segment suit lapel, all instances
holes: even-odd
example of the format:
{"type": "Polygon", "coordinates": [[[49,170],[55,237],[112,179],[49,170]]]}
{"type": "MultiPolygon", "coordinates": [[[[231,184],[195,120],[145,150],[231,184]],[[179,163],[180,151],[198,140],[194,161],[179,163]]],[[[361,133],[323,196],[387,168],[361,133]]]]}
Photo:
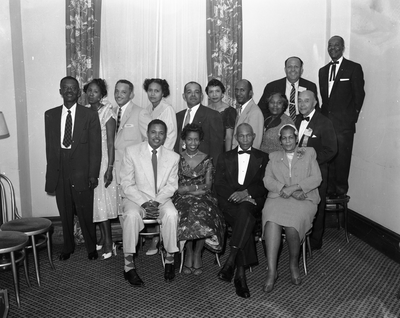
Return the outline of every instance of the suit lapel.
{"type": "MultiPolygon", "coordinates": [[[[143,172],[146,176],[147,180],[148,178],[149,185],[154,192],[155,187],[154,184],[154,176],[153,169],[150,152],[149,150],[148,143],[144,142],[141,148],[140,154],[142,159],[142,166],[144,171],[143,172]]],[[[157,160],[157,169],[159,165],[159,160],[157,160]]]]}
{"type": "Polygon", "coordinates": [[[202,126],[202,124],[205,120],[205,116],[204,107],[207,107],[200,104],[200,105],[192,121],[192,123],[194,123],[200,126],[202,126]]]}
{"type": "Polygon", "coordinates": [[[238,184],[238,155],[237,153],[238,149],[237,147],[233,149],[235,150],[229,153],[229,157],[227,154],[227,158],[226,169],[230,176],[230,177],[235,184],[238,184]]]}
{"type": "Polygon", "coordinates": [[[262,163],[262,158],[258,158],[255,153],[254,149],[253,147],[250,156],[249,164],[248,165],[244,182],[244,187],[247,188],[249,183],[251,182],[258,171],[262,163]]]}
{"type": "Polygon", "coordinates": [[[125,107],[127,107],[121,119],[121,120],[118,132],[119,134],[122,131],[125,124],[130,117],[130,115],[132,111],[133,105],[132,101],[130,101],[128,105],[125,107]]]}
{"type": "Polygon", "coordinates": [[[168,159],[166,155],[164,150],[165,150],[163,146],[162,145],[159,149],[158,147],[159,154],[157,162],[157,190],[159,191],[163,182],[165,173],[166,173],[168,166],[168,159]]]}
{"type": "Polygon", "coordinates": [[[77,147],[81,138],[81,136],[85,127],[84,126],[84,125],[86,121],[86,117],[81,107],[85,107],[77,104],[76,107],[73,135],[73,141],[71,149],[71,153],[73,153],[77,147]]]}

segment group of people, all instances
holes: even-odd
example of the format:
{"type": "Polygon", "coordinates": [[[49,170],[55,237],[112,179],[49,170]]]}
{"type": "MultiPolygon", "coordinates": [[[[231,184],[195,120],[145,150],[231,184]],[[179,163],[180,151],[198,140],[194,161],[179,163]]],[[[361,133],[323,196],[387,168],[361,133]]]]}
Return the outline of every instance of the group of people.
{"type": "MultiPolygon", "coordinates": [[[[77,215],[81,226],[89,259],[107,259],[116,254],[116,247],[112,240],[110,220],[119,216],[123,232],[124,278],[133,286],[139,287],[145,284],[138,274],[135,262],[140,233],[144,228],[144,219],[155,219],[159,225],[165,253],[164,279],[171,282],[175,277],[174,254],[185,248],[183,273],[199,275],[203,272],[202,254],[204,247],[216,253],[221,251],[225,242],[226,228],[230,226],[229,255],[217,276],[221,281],[234,282],[236,294],[244,298],[251,297],[245,274],[248,267],[257,264],[254,229],[261,212],[268,267],[267,277],[263,287],[264,292],[271,292],[278,277],[277,261],[283,228],[289,245],[289,264],[292,284],[302,284],[298,265],[300,245],[307,232],[312,228],[312,248],[321,249],[324,224],[325,196],[340,197],[347,195],[352,142],[356,123],[365,96],[363,73],[360,65],[343,58],[344,40],[334,35],[329,41],[327,50],[333,61],[319,71],[322,105],[318,102],[316,84],[301,78],[303,63],[299,57],[290,57],[285,62],[286,77],[268,84],[258,104],[254,103],[252,84],[247,80],[240,80],[235,84],[236,109],[223,102],[224,86],[217,78],[210,80],[205,90],[209,98],[209,107],[202,105],[203,93],[201,85],[195,81],[185,84],[183,96],[188,108],[175,114],[174,108],[164,99],[170,94],[168,81],[156,78],[145,80],[143,86],[150,103],[143,108],[133,104],[134,88],[131,82],[122,79],[115,84],[114,96],[118,109],[103,101],[108,91],[103,79],[95,79],[83,87],[90,105],[79,105],[80,89],[76,79],[68,76],[61,80],[60,87],[63,105],[49,110],[45,113],[45,125],[47,165],[45,191],[55,194],[62,222],[64,245],[59,260],[68,260],[74,251],[73,218],[77,215]],[[95,225],[99,225],[101,236],[97,241],[95,225]]],[[[149,252],[157,249],[158,239],[153,239],[149,252]]]]}

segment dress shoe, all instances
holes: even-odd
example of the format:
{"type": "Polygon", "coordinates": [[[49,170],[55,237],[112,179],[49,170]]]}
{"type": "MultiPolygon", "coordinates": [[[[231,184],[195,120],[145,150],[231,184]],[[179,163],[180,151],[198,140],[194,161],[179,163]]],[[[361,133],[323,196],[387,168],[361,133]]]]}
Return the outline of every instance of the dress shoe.
{"type": "Polygon", "coordinates": [[[112,248],[110,252],[104,253],[100,256],[100,260],[105,260],[110,258],[114,255],[115,256],[117,256],[117,252],[115,243],[113,243],[112,246],[112,248]]]}
{"type": "Polygon", "coordinates": [[[310,246],[312,251],[319,250],[322,248],[322,243],[320,244],[315,244],[311,243],[310,246]]]}
{"type": "Polygon", "coordinates": [[[267,280],[264,284],[263,289],[264,292],[269,293],[273,290],[274,286],[274,285],[276,282],[278,278],[278,273],[276,273],[275,277],[272,283],[270,282],[268,282],[268,277],[267,280]]]}
{"type": "Polygon", "coordinates": [[[68,253],[64,253],[64,252],[59,255],[59,260],[63,261],[68,260],[73,252],[68,253]]]}
{"type": "Polygon", "coordinates": [[[144,286],[144,283],[138,275],[135,269],[132,269],[127,272],[123,272],[125,280],[128,280],[129,284],[135,287],[140,287],[144,286]]]}
{"type": "Polygon", "coordinates": [[[98,254],[97,251],[93,251],[93,252],[88,253],[88,259],[91,260],[96,260],[98,258],[98,254]]]}
{"type": "Polygon", "coordinates": [[[217,276],[220,280],[228,282],[231,282],[234,275],[235,269],[235,267],[230,265],[224,265],[224,266],[219,272],[217,276]]]}
{"type": "Polygon", "coordinates": [[[245,298],[249,298],[250,296],[250,292],[246,282],[246,278],[244,277],[234,278],[234,283],[236,290],[236,294],[240,297],[245,298]]]}
{"type": "Polygon", "coordinates": [[[166,282],[170,282],[174,280],[175,276],[175,268],[174,264],[165,264],[165,268],[164,277],[166,282]]]}

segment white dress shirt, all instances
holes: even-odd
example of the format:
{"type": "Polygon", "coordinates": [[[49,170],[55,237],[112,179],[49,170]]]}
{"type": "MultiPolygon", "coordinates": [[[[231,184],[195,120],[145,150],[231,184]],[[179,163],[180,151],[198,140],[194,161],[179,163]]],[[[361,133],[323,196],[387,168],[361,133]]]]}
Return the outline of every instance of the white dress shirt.
{"type": "MultiPolygon", "coordinates": [[[[309,123],[309,121],[304,120],[303,119],[299,128],[299,134],[298,141],[300,142],[301,139],[309,123]]],[[[309,117],[311,122],[311,120],[315,112],[315,108],[308,116],[305,117],[309,117]]]]}
{"type": "MultiPolygon", "coordinates": [[[[199,107],[200,107],[200,104],[197,105],[192,107],[190,113],[190,117],[189,124],[191,124],[199,107]]],[[[185,125],[186,118],[188,114],[188,110],[187,108],[183,122],[182,129],[184,128],[184,123],[185,125]]]]}
{"type": "MultiPolygon", "coordinates": [[[[244,183],[247,170],[250,158],[250,154],[239,154],[238,152],[238,182],[241,186],[244,183]]],[[[238,151],[243,151],[239,145],[238,147],[238,151]]],[[[251,151],[251,148],[249,148],[248,151],[251,151]]]]}
{"type": "Polygon", "coordinates": [[[66,149],[71,149],[72,145],[72,142],[71,144],[68,148],[63,145],[63,141],[65,132],[65,128],[66,118],[68,114],[68,110],[72,111],[71,112],[72,122],[72,128],[71,132],[73,137],[74,127],[75,116],[76,110],[76,104],[77,106],[76,102],[69,110],[64,104],[62,109],[61,124],[61,135],[60,133],[61,141],[60,139],[61,148],[66,149]]]}
{"type": "MultiPolygon", "coordinates": [[[[121,111],[121,118],[120,116],[121,120],[122,120],[124,113],[127,108],[127,106],[130,102],[132,100],[129,100],[126,104],[120,107],[121,111]]],[[[117,115],[118,117],[118,112],[119,110],[118,108],[117,115]]]]}
{"type": "MultiPolygon", "coordinates": [[[[330,79],[331,75],[331,70],[333,66],[334,65],[330,65],[328,75],[328,96],[329,98],[334,82],[334,80],[331,81],[330,79]]],[[[338,72],[343,59],[343,56],[337,60],[338,62],[338,64],[336,64],[335,73],[335,79],[338,72]]],[[[332,60],[331,62],[333,62],[332,60]]]]}

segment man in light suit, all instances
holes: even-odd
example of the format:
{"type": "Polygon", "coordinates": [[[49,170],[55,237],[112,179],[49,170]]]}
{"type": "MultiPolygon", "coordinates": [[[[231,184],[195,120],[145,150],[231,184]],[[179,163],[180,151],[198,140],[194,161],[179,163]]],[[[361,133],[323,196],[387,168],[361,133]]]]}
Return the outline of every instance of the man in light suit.
{"type": "Polygon", "coordinates": [[[115,161],[114,163],[115,167],[116,179],[118,186],[120,183],[120,172],[123,155],[126,147],[140,143],[146,139],[146,130],[151,118],[147,111],[133,103],[132,100],[134,96],[134,85],[129,81],[121,79],[117,82],[115,88],[114,97],[119,107],[117,115],[117,129],[115,141],[115,161]]]}
{"type": "Polygon", "coordinates": [[[218,278],[223,281],[230,282],[235,274],[234,284],[236,289],[236,294],[240,297],[247,298],[251,296],[247,285],[245,273],[245,268],[257,263],[257,256],[253,231],[256,223],[257,214],[262,210],[266,197],[267,192],[263,183],[263,179],[266,166],[268,162],[268,154],[265,153],[253,147],[253,142],[256,137],[251,126],[247,123],[243,123],[237,127],[236,136],[239,145],[234,149],[220,155],[216,168],[215,185],[219,206],[225,217],[226,222],[232,227],[232,235],[230,241],[230,254],[223,267],[218,274],[218,278]]]}
{"type": "MultiPolygon", "coordinates": [[[[260,109],[257,105],[252,98],[253,94],[253,90],[252,85],[248,80],[243,79],[238,81],[235,86],[235,95],[236,101],[238,105],[236,109],[238,113],[234,130],[234,136],[237,131],[237,127],[243,123],[248,123],[252,128],[255,135],[252,147],[260,149],[263,134],[264,126],[264,118],[262,113],[260,109]]],[[[238,145],[238,140],[234,139],[232,143],[232,148],[237,147],[238,145]]]]}
{"type": "Polygon", "coordinates": [[[178,252],[177,237],[178,213],[170,198],[178,188],[178,171],[179,155],[163,146],[167,133],[166,123],[156,118],[148,124],[147,134],[148,141],[139,144],[127,147],[125,151],[120,174],[123,200],[123,213],[121,217],[122,222],[125,266],[124,267],[124,277],[132,286],[139,287],[145,285],[137,273],[134,258],[140,231],[144,228],[143,218],[152,218],[160,221],[164,247],[167,252],[164,276],[166,281],[171,281],[175,278],[174,253],[178,252]]]}
{"type": "Polygon", "coordinates": [[[219,155],[223,152],[224,142],[224,131],[225,131],[221,115],[216,111],[209,108],[201,104],[203,97],[202,89],[201,85],[195,82],[190,82],[185,85],[184,89],[183,98],[187,104],[188,109],[180,111],[176,114],[178,131],[177,135],[178,135],[174,148],[175,152],[180,153],[183,151],[182,146],[182,141],[180,137],[182,130],[186,124],[193,123],[202,127],[204,134],[204,138],[199,147],[200,151],[209,155],[213,158],[213,162],[216,163],[219,155]]]}
{"type": "Polygon", "coordinates": [[[319,70],[319,83],[322,100],[322,104],[321,109],[322,113],[332,121],[336,134],[338,142],[338,153],[329,165],[329,170],[328,193],[331,198],[344,198],[349,190],[348,179],[350,168],[355,128],[363,103],[365,97],[364,84],[364,77],[361,65],[352,61],[348,60],[343,57],[343,53],[345,48],[344,40],[339,36],[333,36],[328,43],[328,52],[332,61],[319,70]]]}
{"type": "Polygon", "coordinates": [[[90,260],[97,259],[95,226],[93,222],[93,190],[97,187],[101,161],[101,129],[97,112],[76,103],[81,93],[78,82],[75,78],[68,76],[61,79],[59,92],[63,98],[63,105],[46,111],[45,117],[46,156],[47,160],[45,192],[55,193],[58,208],[62,223],[64,244],[59,259],[63,261],[69,259],[75,248],[74,235],[74,213],[78,216],[79,221],[85,242],[85,246],[90,260]]]}
{"type": "MultiPolygon", "coordinates": [[[[298,57],[293,56],[288,58],[285,62],[285,66],[284,69],[287,77],[270,82],[266,86],[258,104],[263,113],[265,118],[270,115],[268,107],[268,99],[271,94],[279,92],[286,96],[290,104],[285,113],[287,116],[291,117],[294,122],[299,111],[297,101],[299,92],[306,90],[310,90],[314,92],[315,96],[317,96],[317,87],[314,83],[301,77],[303,70],[303,61],[298,57]],[[292,93],[292,84],[294,88],[294,96],[292,93]],[[291,108],[296,111],[291,113],[291,108]],[[291,94],[293,97],[291,100],[291,94]]],[[[317,109],[319,108],[317,99],[317,109]]]]}
{"type": "Polygon", "coordinates": [[[295,124],[299,132],[299,147],[313,147],[316,152],[318,162],[322,177],[322,182],[318,189],[321,200],[318,206],[318,210],[313,223],[313,229],[310,238],[311,249],[320,249],[322,246],[322,240],[324,229],[326,195],[328,180],[328,163],[335,155],[337,151],[337,143],[336,136],[332,122],[318,111],[315,109],[317,102],[313,92],[308,90],[300,93],[298,102],[299,106],[300,114],[297,118],[295,124]]]}

